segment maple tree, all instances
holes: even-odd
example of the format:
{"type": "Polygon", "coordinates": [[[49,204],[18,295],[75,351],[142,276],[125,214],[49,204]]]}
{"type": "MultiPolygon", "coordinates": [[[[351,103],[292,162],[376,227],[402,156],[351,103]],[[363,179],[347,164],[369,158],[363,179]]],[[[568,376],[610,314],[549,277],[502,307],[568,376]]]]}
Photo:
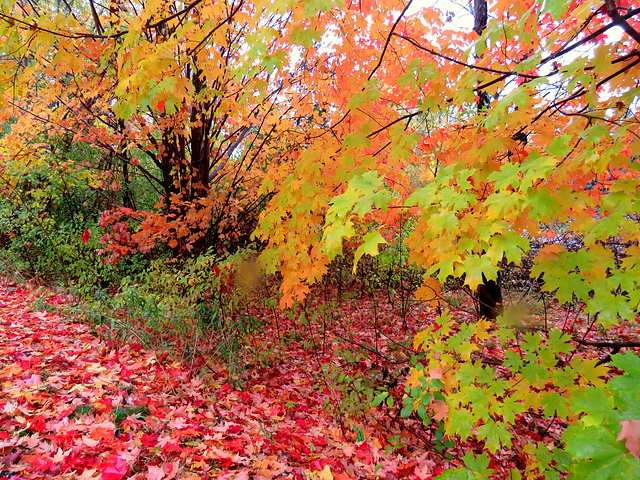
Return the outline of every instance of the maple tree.
{"type": "MultiPolygon", "coordinates": [[[[531,248],[530,240],[565,230],[580,239],[578,249],[549,241],[537,252],[533,271],[560,302],[581,302],[592,323],[606,329],[623,320],[635,321],[638,307],[638,124],[636,116],[638,9],[617,2],[550,2],[491,3],[493,15],[480,35],[444,29],[438,20],[407,17],[390,26],[380,41],[381,59],[363,77],[368,79],[337,115],[333,129],[342,140],[336,147],[304,151],[288,185],[300,185],[301,194],[294,187],[281,190],[271,203],[257,231],[271,242],[263,257],[284,272],[284,304],[307,293],[306,286],[324,275],[328,261],[342,252],[344,240],[361,237],[354,259],[373,253],[386,241],[376,226],[389,220],[394,209],[405,209],[416,217],[415,228],[407,240],[411,261],[428,268],[420,296],[439,305],[443,283],[450,277],[462,277],[471,289],[496,278],[500,262],[519,263],[531,248]],[[442,112],[458,116],[458,121],[432,124],[428,135],[419,136],[411,125],[417,113],[435,123],[442,112]],[[409,166],[418,164],[425,168],[426,185],[413,188],[405,174],[409,166]],[[318,184],[327,186],[328,211],[318,219],[318,184]],[[480,95],[492,100],[491,108],[474,112],[471,107],[480,95]],[[291,217],[284,238],[278,226],[285,213],[291,217]],[[326,167],[317,173],[304,171],[320,161],[326,167]],[[309,207],[300,212],[300,201],[309,207]],[[297,251],[291,263],[290,249],[297,251]]],[[[581,399],[598,387],[605,371],[585,360],[571,373],[566,366],[561,375],[588,380],[570,387],[555,375],[556,364],[568,349],[567,339],[555,332],[526,336],[527,348],[500,362],[509,369],[511,382],[494,391],[503,374],[472,359],[470,354],[488,340],[488,325],[449,338],[443,327],[453,320],[445,314],[428,342],[419,334],[414,345],[425,350],[424,363],[416,361],[403,415],[415,412],[428,424],[444,418],[446,434],[481,439],[490,450],[510,443],[510,426],[521,412],[542,407],[544,414],[575,422],[587,409],[581,399]],[[448,381],[439,381],[434,395],[432,372],[447,371],[448,381]],[[547,396],[530,398],[531,392],[546,386],[554,391],[547,396]],[[433,401],[445,401],[450,408],[447,418],[433,401]]],[[[558,458],[538,466],[540,475],[552,475],[555,469],[599,475],[634,475],[637,464],[619,451],[598,453],[584,450],[590,436],[613,431],[612,420],[631,413],[622,406],[599,419],[597,428],[588,428],[588,420],[566,432],[567,448],[576,460],[571,466],[558,458]]],[[[512,338],[523,319],[508,313],[502,318],[501,340],[512,338]]],[[[466,467],[484,476],[486,467],[465,458],[466,467]]],[[[531,452],[540,460],[543,450],[531,452]]]]}
{"type": "MultiPolygon", "coordinates": [[[[365,255],[376,256],[380,245],[393,242],[389,227],[408,217],[412,226],[405,240],[409,260],[427,271],[416,296],[434,306],[443,306],[442,285],[453,276],[473,290],[496,279],[501,265],[519,264],[528,253],[534,257],[533,273],[558,302],[582,304],[593,328],[607,329],[622,321],[635,321],[638,308],[639,210],[637,88],[640,9],[623,0],[488,2],[486,22],[477,16],[474,30],[457,29],[434,7],[410,11],[411,3],[318,1],[137,2],[111,1],[107,7],[90,0],[79,5],[44,2],[5,2],[0,5],[2,56],[2,118],[8,131],[1,139],[3,177],[13,189],[22,186],[10,173],[33,164],[82,170],[85,182],[110,200],[101,218],[103,251],[113,263],[125,254],[165,245],[175,253],[233,250],[253,236],[263,247],[259,258],[268,272],[282,274],[280,306],[291,307],[328,273],[331,261],[351,248],[355,269],[365,255]],[[65,160],[74,144],[86,144],[94,158],[83,163],[65,160]],[[144,209],[134,193],[134,183],[158,192],[144,209]],[[577,240],[571,245],[553,241],[562,233],[577,240]],[[52,144],[60,161],[52,164],[52,144]]],[[[454,317],[444,311],[433,328],[418,334],[414,347],[424,352],[414,360],[402,414],[442,423],[446,435],[481,440],[490,452],[510,443],[517,416],[533,410],[571,424],[563,440],[573,460],[549,457],[544,444],[529,450],[540,476],[560,471],[610,475],[637,470],[637,419],[623,375],[604,386],[605,368],[587,357],[568,355],[570,338],[548,329],[519,338],[520,313],[507,310],[497,326],[485,321],[453,329],[454,317]],[[499,358],[508,375],[471,357],[490,339],[494,328],[503,348],[499,358]],[[625,438],[627,447],[596,452],[585,445],[593,435],[606,445],[625,438]],[[596,408],[589,395],[604,399],[609,412],[596,408]],[[513,340],[522,341],[516,352],[508,347],[513,340]]],[[[468,472],[487,476],[485,457],[469,455],[464,462],[468,472]]],[[[613,361],[625,371],[635,373],[634,356],[628,354],[613,361]]],[[[91,238],[81,230],[84,244],[91,238]]]]}
{"type": "Polygon", "coordinates": [[[10,135],[4,136],[7,154],[23,164],[46,160],[46,144],[56,138],[66,138],[68,142],[83,142],[97,148],[96,157],[83,167],[98,170],[88,182],[110,197],[112,209],[104,214],[101,222],[110,237],[105,238],[113,260],[137,247],[146,252],[160,242],[178,251],[203,250],[210,245],[229,249],[249,236],[259,209],[272,191],[257,191],[268,164],[286,162],[288,145],[295,140],[298,126],[318,123],[320,104],[310,94],[303,77],[322,74],[312,62],[301,57],[304,45],[313,53],[313,44],[320,36],[312,7],[301,5],[290,11],[288,5],[269,2],[147,2],[127,4],[113,0],[108,7],[91,1],[79,7],[60,8],[60,4],[23,2],[2,6],[5,81],[11,90],[4,98],[3,119],[12,122],[10,135]],[[134,173],[145,181],[144,187],[157,190],[158,210],[138,209],[132,187],[134,173]],[[143,223],[139,233],[130,232],[129,221],[143,223]]]}

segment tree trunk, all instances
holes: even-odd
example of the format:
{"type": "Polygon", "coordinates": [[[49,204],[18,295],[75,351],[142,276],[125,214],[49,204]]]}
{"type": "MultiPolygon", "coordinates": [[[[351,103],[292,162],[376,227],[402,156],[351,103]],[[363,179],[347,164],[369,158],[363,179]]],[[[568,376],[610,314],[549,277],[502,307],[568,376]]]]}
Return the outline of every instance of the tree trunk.
{"type": "Polygon", "coordinates": [[[478,312],[480,317],[484,317],[488,319],[495,319],[503,312],[502,299],[502,295],[500,283],[500,274],[496,281],[492,280],[487,280],[483,274],[483,284],[479,285],[476,292],[476,296],[478,303],[478,312]]]}
{"type": "MultiPolygon", "coordinates": [[[[484,283],[479,285],[476,291],[476,297],[478,304],[478,313],[480,317],[484,317],[488,319],[496,319],[502,312],[502,294],[499,273],[497,280],[487,280],[483,273],[482,278],[484,283]]],[[[474,31],[480,36],[487,26],[488,14],[487,0],[473,0],[474,26],[474,31]]],[[[490,98],[486,92],[479,91],[477,104],[478,112],[485,111],[489,108],[490,98]]]]}

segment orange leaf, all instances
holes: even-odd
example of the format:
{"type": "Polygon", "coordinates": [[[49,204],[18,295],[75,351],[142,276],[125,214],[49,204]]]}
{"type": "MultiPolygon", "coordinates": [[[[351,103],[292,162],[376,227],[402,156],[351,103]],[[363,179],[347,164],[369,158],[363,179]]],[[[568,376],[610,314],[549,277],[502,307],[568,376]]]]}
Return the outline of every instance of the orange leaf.
{"type": "Polygon", "coordinates": [[[436,421],[445,420],[448,416],[449,408],[444,401],[440,400],[436,400],[430,405],[435,413],[433,417],[436,421]]]}
{"type": "Polygon", "coordinates": [[[557,255],[565,250],[561,244],[549,244],[551,245],[546,245],[538,251],[538,257],[543,260],[554,260],[557,256],[557,255]]]}
{"type": "Polygon", "coordinates": [[[423,283],[416,291],[416,298],[419,300],[425,301],[431,306],[435,307],[440,306],[442,302],[440,298],[440,294],[442,290],[442,286],[440,282],[433,278],[429,277],[424,279],[423,283]]]}

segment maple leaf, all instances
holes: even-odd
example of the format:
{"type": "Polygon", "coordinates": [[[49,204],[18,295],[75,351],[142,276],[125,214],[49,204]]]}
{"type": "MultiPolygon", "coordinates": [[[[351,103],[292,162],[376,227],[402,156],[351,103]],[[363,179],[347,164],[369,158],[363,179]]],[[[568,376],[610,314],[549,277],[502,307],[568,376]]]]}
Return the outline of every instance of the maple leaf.
{"type": "Polygon", "coordinates": [[[119,480],[123,478],[129,469],[129,467],[124,459],[118,456],[110,456],[106,461],[100,469],[102,476],[102,480],[119,480]]]}
{"type": "Polygon", "coordinates": [[[159,466],[150,465],[147,470],[147,472],[146,476],[147,480],[162,480],[166,475],[163,469],[159,466]]]}
{"type": "Polygon", "coordinates": [[[628,450],[635,458],[640,459],[640,420],[631,420],[618,422],[622,427],[616,439],[618,441],[624,441],[628,450]]]}
{"type": "Polygon", "coordinates": [[[431,405],[431,407],[435,413],[433,417],[436,421],[445,420],[448,416],[449,408],[444,401],[440,400],[435,400],[431,405]]]}
{"type": "Polygon", "coordinates": [[[422,285],[419,286],[415,294],[417,299],[428,302],[429,305],[436,307],[443,305],[444,301],[441,297],[441,293],[443,289],[442,284],[437,280],[429,276],[424,278],[422,285]]]}
{"type": "Polygon", "coordinates": [[[320,480],[334,480],[334,477],[332,473],[329,465],[325,465],[323,469],[319,472],[317,474],[317,478],[320,480]]]}
{"type": "Polygon", "coordinates": [[[95,469],[85,469],[80,475],[76,477],[79,480],[90,480],[99,478],[100,475],[97,469],[93,468],[95,469]]]}

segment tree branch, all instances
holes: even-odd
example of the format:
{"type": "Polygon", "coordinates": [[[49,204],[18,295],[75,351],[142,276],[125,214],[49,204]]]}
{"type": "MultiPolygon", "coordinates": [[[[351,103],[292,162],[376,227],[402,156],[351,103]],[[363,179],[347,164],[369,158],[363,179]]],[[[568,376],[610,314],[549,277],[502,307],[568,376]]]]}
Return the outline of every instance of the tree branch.
{"type": "Polygon", "coordinates": [[[387,50],[390,43],[391,38],[394,34],[395,29],[411,5],[413,0],[410,0],[400,14],[396,21],[393,25],[386,39],[383,49],[381,53],[378,61],[376,65],[370,73],[367,79],[369,81],[382,64],[384,56],[387,50]]]}
{"type": "Polygon", "coordinates": [[[597,341],[585,340],[578,337],[573,337],[571,340],[581,345],[587,346],[591,346],[599,348],[612,348],[616,349],[625,348],[640,348],[640,341],[597,341]]]}
{"type": "Polygon", "coordinates": [[[636,31],[626,20],[626,19],[619,14],[617,4],[616,6],[615,0],[605,0],[607,8],[607,13],[616,25],[621,26],[626,33],[633,38],[636,42],[640,44],[640,32],[636,31]]]}

